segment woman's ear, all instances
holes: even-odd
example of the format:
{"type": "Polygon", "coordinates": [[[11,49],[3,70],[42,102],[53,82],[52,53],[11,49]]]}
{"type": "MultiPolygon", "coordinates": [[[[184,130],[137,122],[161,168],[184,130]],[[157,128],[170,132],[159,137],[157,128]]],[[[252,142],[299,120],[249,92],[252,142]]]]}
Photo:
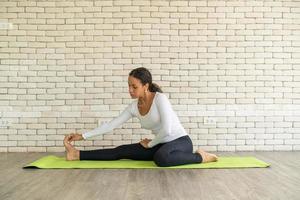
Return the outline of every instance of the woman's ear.
{"type": "Polygon", "coordinates": [[[147,91],[149,91],[149,86],[150,86],[148,82],[146,85],[147,91]]]}

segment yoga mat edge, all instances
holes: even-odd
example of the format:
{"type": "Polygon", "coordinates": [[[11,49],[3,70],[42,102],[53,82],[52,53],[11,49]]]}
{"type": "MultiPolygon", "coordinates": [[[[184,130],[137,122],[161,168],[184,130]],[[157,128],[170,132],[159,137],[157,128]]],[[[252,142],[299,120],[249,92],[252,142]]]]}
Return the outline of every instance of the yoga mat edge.
{"type": "Polygon", "coordinates": [[[119,160],[107,161],[89,161],[85,160],[77,161],[66,161],[65,157],[60,157],[51,155],[45,156],[27,165],[23,166],[23,169],[217,169],[240,168],[265,168],[271,165],[252,156],[248,156],[240,157],[242,156],[230,157],[219,157],[218,161],[209,163],[190,164],[168,167],[159,167],[152,161],[144,161],[123,159],[119,160]]]}

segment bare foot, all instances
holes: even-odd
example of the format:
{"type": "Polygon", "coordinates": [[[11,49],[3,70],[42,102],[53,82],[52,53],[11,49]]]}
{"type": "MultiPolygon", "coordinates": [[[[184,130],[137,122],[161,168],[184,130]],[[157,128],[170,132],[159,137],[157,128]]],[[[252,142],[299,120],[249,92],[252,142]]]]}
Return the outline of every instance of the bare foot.
{"type": "Polygon", "coordinates": [[[196,152],[200,154],[201,155],[203,160],[202,159],[202,163],[212,162],[216,162],[218,159],[218,157],[214,154],[209,153],[204,151],[205,150],[200,149],[199,148],[196,152]]]}
{"type": "Polygon", "coordinates": [[[70,161],[79,160],[79,150],[75,149],[68,141],[68,139],[66,136],[64,140],[64,145],[66,149],[66,160],[70,161]]]}

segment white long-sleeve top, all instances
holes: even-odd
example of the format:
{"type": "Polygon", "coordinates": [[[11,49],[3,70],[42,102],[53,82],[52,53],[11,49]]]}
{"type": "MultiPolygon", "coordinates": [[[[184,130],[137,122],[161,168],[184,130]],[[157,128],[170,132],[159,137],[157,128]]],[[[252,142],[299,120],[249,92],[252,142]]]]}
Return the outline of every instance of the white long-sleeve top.
{"type": "Polygon", "coordinates": [[[141,127],[151,131],[155,136],[153,140],[147,144],[150,148],[160,143],[163,143],[171,141],[183,136],[188,135],[184,128],[181,124],[176,113],[174,111],[169,100],[165,94],[158,92],[156,92],[150,109],[146,115],[141,115],[138,109],[138,100],[133,101],[132,103],[128,105],[125,109],[120,115],[109,122],[105,122],[100,126],[91,131],[83,133],[82,135],[84,139],[103,134],[111,131],[119,126],[133,117],[137,117],[140,121],[141,127]]]}

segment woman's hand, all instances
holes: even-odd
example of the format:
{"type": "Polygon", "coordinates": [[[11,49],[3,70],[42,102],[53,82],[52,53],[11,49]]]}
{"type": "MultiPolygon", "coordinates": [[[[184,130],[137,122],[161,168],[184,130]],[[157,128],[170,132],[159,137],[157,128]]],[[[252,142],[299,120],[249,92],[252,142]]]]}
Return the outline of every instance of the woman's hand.
{"type": "Polygon", "coordinates": [[[74,133],[72,133],[66,136],[67,138],[67,140],[69,143],[73,141],[79,141],[84,139],[82,136],[82,134],[74,133]]]}
{"type": "Polygon", "coordinates": [[[151,142],[151,139],[146,138],[142,140],[141,139],[140,144],[145,148],[149,148],[148,143],[151,142]]]}

